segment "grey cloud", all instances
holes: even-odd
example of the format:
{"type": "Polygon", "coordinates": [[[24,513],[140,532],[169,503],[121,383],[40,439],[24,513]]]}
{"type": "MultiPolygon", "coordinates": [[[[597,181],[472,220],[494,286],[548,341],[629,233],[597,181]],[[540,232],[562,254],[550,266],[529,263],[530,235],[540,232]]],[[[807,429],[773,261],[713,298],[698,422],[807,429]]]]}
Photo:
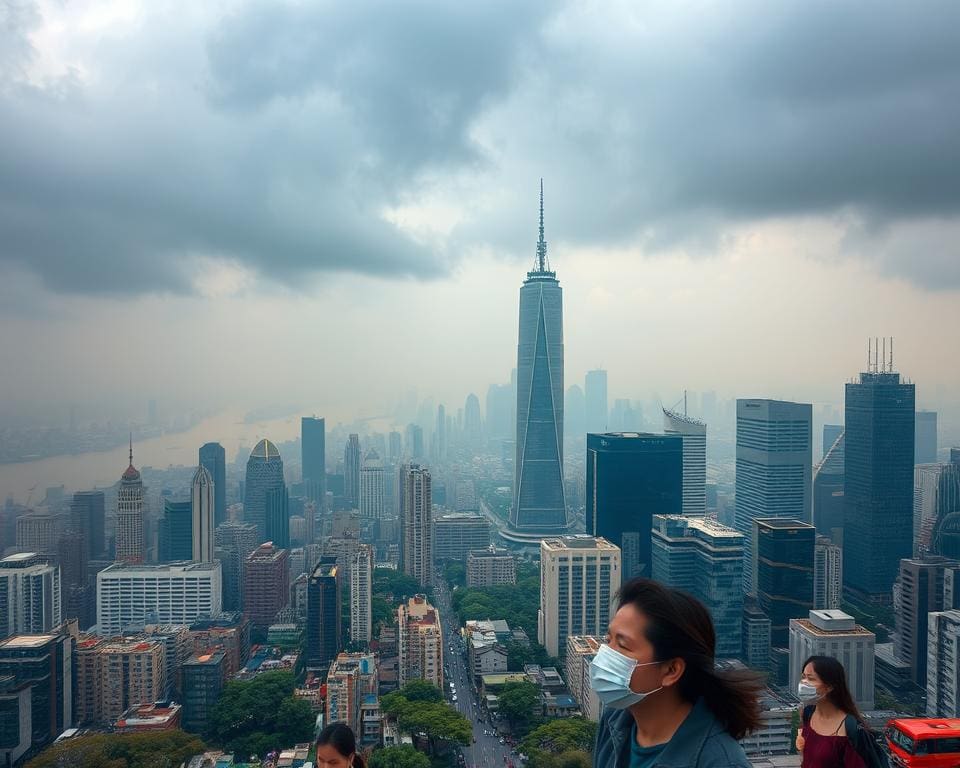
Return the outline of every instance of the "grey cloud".
{"type": "MultiPolygon", "coordinates": [[[[0,258],[26,265],[60,291],[189,290],[189,255],[208,254],[235,259],[277,279],[295,283],[308,273],[345,269],[376,274],[424,276],[445,272],[459,254],[489,245],[527,260],[533,253],[537,177],[547,177],[548,238],[593,245],[641,242],[650,250],[678,245],[709,253],[731,223],[794,215],[844,215],[875,236],[849,238],[850,249],[873,254],[880,268],[926,285],[958,252],[949,234],[960,207],[960,137],[960,4],[933,1],[922,5],[808,2],[630,6],[615,11],[602,6],[443,2],[408,4],[246,4],[208,29],[178,28],[169,16],[150,19],[150,34],[102,51],[105,82],[91,87],[69,76],[40,90],[17,79],[31,55],[23,30],[35,21],[27,5],[0,33],[20,46],[0,62],[8,85],[0,94],[0,258]],[[456,190],[467,215],[440,250],[416,243],[381,218],[382,208],[416,201],[440,190],[456,190]],[[909,223],[925,219],[922,254],[910,253],[909,223]]],[[[960,276],[947,268],[947,284],[960,284],[960,276]]]]}

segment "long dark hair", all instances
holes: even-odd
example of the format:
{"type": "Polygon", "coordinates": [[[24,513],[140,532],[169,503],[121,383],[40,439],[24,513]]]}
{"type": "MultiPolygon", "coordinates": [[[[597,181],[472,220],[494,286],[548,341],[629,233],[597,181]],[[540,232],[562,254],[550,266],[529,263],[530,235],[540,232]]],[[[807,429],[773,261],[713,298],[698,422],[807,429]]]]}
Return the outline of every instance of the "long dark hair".
{"type": "Polygon", "coordinates": [[[684,700],[694,704],[700,697],[729,734],[739,741],[748,733],[758,729],[762,721],[758,696],[763,687],[763,676],[747,669],[717,670],[715,666],[715,630],[709,613],[700,601],[686,593],[645,578],[634,578],[623,585],[619,593],[619,606],[632,605],[647,618],[646,638],[654,647],[655,661],[683,658],[685,669],[678,683],[678,691],[684,700]]]}
{"type": "Polygon", "coordinates": [[[831,703],[843,712],[855,716],[861,723],[865,722],[856,705],[848,686],[845,669],[840,661],[832,657],[815,655],[808,658],[801,667],[801,674],[808,664],[812,664],[817,675],[824,684],[831,688],[826,697],[831,703]]]}
{"type": "Polygon", "coordinates": [[[339,722],[327,725],[320,733],[317,739],[317,746],[331,745],[342,757],[348,757],[353,754],[353,768],[365,768],[364,760],[358,752],[354,733],[348,725],[339,722]]]}

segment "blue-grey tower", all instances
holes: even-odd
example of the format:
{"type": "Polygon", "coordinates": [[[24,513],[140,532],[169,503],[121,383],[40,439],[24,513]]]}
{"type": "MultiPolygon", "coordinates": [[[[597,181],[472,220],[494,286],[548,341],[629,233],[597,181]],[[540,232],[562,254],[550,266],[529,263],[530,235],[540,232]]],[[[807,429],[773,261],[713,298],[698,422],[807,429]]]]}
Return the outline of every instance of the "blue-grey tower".
{"type": "Polygon", "coordinates": [[[259,542],[267,541],[267,515],[268,495],[270,490],[284,485],[283,464],[279,453],[275,445],[267,439],[261,439],[251,453],[246,468],[244,502],[244,522],[257,526],[259,542]]]}
{"type": "Polygon", "coordinates": [[[214,494],[214,528],[227,520],[226,509],[225,455],[225,449],[220,443],[210,442],[203,445],[199,450],[199,464],[205,468],[209,474],[212,482],[214,494]]]}
{"type": "Polygon", "coordinates": [[[519,329],[517,366],[516,453],[511,526],[515,532],[523,534],[552,534],[566,529],[567,523],[563,479],[563,445],[564,359],[562,309],[562,289],[547,259],[547,246],[544,236],[543,203],[543,185],[541,179],[539,233],[536,260],[520,291],[519,329]]]}

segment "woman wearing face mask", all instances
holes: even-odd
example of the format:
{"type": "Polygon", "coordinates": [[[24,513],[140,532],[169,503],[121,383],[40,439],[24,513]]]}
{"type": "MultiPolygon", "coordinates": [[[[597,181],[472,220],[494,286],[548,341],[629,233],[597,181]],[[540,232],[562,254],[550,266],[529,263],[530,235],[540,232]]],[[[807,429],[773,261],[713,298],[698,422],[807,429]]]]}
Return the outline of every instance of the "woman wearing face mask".
{"type": "Polygon", "coordinates": [[[750,765],[738,740],[761,724],[758,694],[762,688],[761,677],[750,671],[719,672],[715,668],[715,632],[708,610],[692,596],[644,578],[628,581],[619,592],[618,609],[609,626],[608,637],[591,664],[591,684],[604,707],[594,751],[594,768],[652,768],[656,766],[681,766],[692,768],[745,768],[750,765]]]}
{"type": "Polygon", "coordinates": [[[847,732],[849,727],[858,729],[862,724],[862,718],[849,691],[843,666],[836,658],[821,656],[812,656],[804,663],[798,688],[798,696],[802,704],[802,728],[797,737],[797,746],[802,755],[802,768],[865,768],[866,763],[856,749],[852,740],[857,734],[847,732]]]}

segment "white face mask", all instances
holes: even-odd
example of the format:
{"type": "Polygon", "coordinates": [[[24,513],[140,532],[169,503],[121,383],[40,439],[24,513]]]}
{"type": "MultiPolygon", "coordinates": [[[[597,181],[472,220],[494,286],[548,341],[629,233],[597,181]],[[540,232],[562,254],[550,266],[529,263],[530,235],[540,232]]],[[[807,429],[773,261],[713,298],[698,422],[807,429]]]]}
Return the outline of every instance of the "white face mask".
{"type": "Polygon", "coordinates": [[[634,669],[640,666],[647,666],[662,663],[658,662],[640,663],[634,659],[618,652],[606,644],[602,644],[590,667],[591,686],[604,706],[616,709],[626,709],[650,695],[661,690],[663,686],[647,692],[633,692],[630,688],[630,682],[634,669]]]}
{"type": "Polygon", "coordinates": [[[814,685],[801,681],[798,685],[798,697],[803,704],[816,704],[822,697],[818,690],[814,685]]]}

